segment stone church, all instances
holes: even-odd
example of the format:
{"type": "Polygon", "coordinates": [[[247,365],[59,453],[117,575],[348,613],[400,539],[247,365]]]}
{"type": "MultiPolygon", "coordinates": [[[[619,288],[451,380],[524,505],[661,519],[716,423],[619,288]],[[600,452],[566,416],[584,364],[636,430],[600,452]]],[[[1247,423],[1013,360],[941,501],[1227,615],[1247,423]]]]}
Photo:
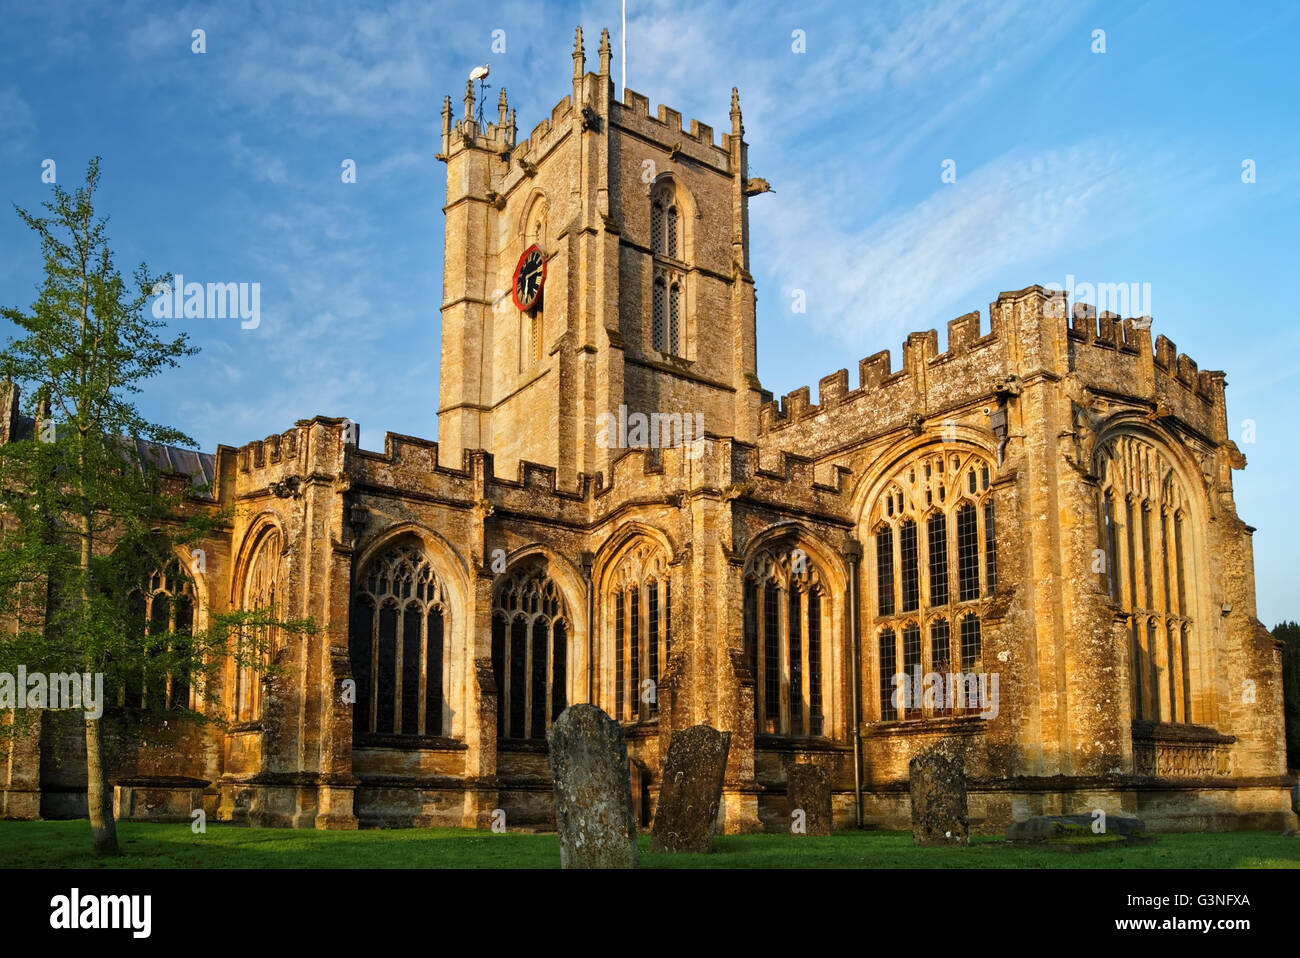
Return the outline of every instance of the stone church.
{"type": "MultiPolygon", "coordinates": [[[[362,448],[354,422],[319,415],[259,441],[205,455],[166,450],[174,468],[212,486],[199,505],[234,509],[229,528],[205,545],[206,570],[187,583],[160,573],[146,599],[199,625],[212,610],[267,607],[318,623],[315,635],[271,636],[278,677],[230,667],[205,690],[169,681],[167,699],[223,719],[148,745],[118,733],[111,758],[118,816],[184,821],[200,806],[215,820],[284,827],[487,826],[500,809],[509,829],[554,827],[545,732],[569,703],[593,702],[624,725],[640,825],[651,822],[670,733],[702,722],[732,733],[720,822],[726,833],[787,829],[786,773],[797,762],[829,770],[837,825],[909,828],[908,759],[942,740],[965,753],[972,829],[991,833],[1033,813],[1132,812],[1161,830],[1285,827],[1288,813],[1279,649],[1256,617],[1251,529],[1236,513],[1231,474],[1246,461],[1228,434],[1224,372],[1205,370],[1139,319],[1066,306],[1064,294],[1032,285],[949,322],[943,352],[935,329],[909,334],[896,369],[887,350],[824,377],[775,401],[759,383],[748,204],[767,184],[750,176],[738,95],[723,134],[628,90],[616,99],[607,31],[589,73],[580,30],[573,49],[572,91],[522,139],[503,89],[494,122],[482,122],[471,85],[458,120],[445,100],[439,160],[447,166],[438,442],[388,433],[379,451],[362,448]]],[[[0,813],[21,818],[85,815],[84,747],[78,726],[51,712],[0,756],[0,813]]],[[[121,692],[107,719],[125,729],[134,699],[121,692]]]]}

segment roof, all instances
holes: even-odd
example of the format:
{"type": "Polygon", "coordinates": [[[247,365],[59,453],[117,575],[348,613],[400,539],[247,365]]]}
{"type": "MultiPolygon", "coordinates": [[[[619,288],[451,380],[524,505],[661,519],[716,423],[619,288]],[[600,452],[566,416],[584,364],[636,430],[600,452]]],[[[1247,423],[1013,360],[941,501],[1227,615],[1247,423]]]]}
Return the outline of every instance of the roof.
{"type": "MultiPolygon", "coordinates": [[[[195,487],[210,486],[215,478],[216,458],[214,454],[198,452],[194,450],[136,439],[135,444],[137,454],[142,461],[149,461],[162,472],[188,475],[195,487]]],[[[124,443],[130,443],[131,439],[123,437],[124,443]]]]}

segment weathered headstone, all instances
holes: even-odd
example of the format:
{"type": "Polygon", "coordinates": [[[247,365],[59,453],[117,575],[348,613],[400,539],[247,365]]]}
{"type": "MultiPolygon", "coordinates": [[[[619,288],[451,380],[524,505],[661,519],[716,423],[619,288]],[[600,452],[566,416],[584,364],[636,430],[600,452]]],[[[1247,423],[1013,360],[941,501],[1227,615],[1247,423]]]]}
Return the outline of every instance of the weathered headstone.
{"type": "MultiPolygon", "coordinates": [[[[1300,822],[1300,784],[1291,787],[1290,795],[1292,803],[1291,807],[1300,822]]],[[[1292,828],[1283,833],[1285,837],[1300,837],[1300,828],[1292,828]]]]}
{"type": "Polygon", "coordinates": [[[710,850],[723,788],[730,737],[730,732],[720,732],[706,725],[699,725],[672,733],[653,825],[651,850],[655,852],[689,852],[704,853],[710,850]]]}
{"type": "Polygon", "coordinates": [[[790,806],[792,832],[797,822],[803,829],[796,833],[814,836],[831,836],[833,825],[830,780],[828,773],[822,766],[811,764],[794,764],[789,767],[787,775],[787,790],[790,806]],[[802,812],[802,816],[797,816],[795,812],[802,812]]]}
{"type": "Polygon", "coordinates": [[[909,762],[909,776],[912,828],[915,845],[969,845],[969,828],[964,759],[960,753],[940,743],[918,755],[909,762]]]}
{"type": "Polygon", "coordinates": [[[553,724],[548,734],[550,766],[554,784],[557,829],[559,834],[562,868],[637,868],[638,854],[625,739],[621,726],[595,705],[581,704],[568,707],[553,724]]]}

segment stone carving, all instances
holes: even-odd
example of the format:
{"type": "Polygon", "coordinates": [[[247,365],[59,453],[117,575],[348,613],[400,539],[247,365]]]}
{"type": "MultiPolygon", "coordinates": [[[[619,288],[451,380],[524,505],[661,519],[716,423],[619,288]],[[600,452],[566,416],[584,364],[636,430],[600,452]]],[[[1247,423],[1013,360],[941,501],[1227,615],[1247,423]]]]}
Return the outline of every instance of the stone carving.
{"type": "Polygon", "coordinates": [[[1231,754],[1228,749],[1220,745],[1160,742],[1135,744],[1134,753],[1136,774],[1169,778],[1202,778],[1227,776],[1231,774],[1231,754]]]}

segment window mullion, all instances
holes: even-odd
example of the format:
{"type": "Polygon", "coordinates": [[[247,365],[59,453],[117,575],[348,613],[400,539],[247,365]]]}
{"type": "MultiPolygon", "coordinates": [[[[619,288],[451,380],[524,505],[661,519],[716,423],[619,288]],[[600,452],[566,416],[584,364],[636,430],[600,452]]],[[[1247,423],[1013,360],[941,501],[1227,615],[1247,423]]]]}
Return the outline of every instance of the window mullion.
{"type": "Polygon", "coordinates": [[[372,621],[371,658],[371,687],[368,729],[372,733],[377,730],[378,686],[379,678],[379,632],[383,606],[382,602],[377,600],[372,621]]]}
{"type": "Polygon", "coordinates": [[[424,735],[428,727],[427,720],[428,696],[427,698],[428,675],[428,625],[429,611],[421,606],[420,613],[420,628],[419,661],[418,665],[419,673],[417,723],[417,734],[424,735]]]}
{"type": "Polygon", "coordinates": [[[781,734],[787,733],[790,727],[790,696],[788,667],[789,653],[788,605],[789,601],[788,584],[784,584],[777,588],[777,606],[778,644],[777,660],[779,669],[778,694],[779,707],[777,732],[781,734]]]}
{"type": "Polygon", "coordinates": [[[534,618],[525,618],[524,647],[524,682],[523,739],[529,739],[532,735],[532,697],[534,693],[532,686],[533,666],[533,634],[534,618]]]}
{"type": "Polygon", "coordinates": [[[809,630],[809,604],[812,600],[812,591],[810,587],[801,590],[799,599],[800,617],[800,627],[801,687],[800,691],[802,720],[801,733],[806,736],[811,736],[811,638],[809,630]]]}
{"type": "Polygon", "coordinates": [[[766,631],[767,619],[767,611],[766,607],[767,593],[764,582],[757,580],[754,586],[754,591],[756,626],[756,635],[754,656],[755,666],[755,677],[756,713],[758,725],[756,732],[761,732],[766,722],[765,672],[767,635],[766,631]]]}
{"type": "Polygon", "coordinates": [[[404,671],[405,667],[404,656],[406,613],[406,605],[398,606],[396,618],[395,631],[394,701],[392,705],[393,715],[393,734],[401,734],[403,713],[404,671]]]}

